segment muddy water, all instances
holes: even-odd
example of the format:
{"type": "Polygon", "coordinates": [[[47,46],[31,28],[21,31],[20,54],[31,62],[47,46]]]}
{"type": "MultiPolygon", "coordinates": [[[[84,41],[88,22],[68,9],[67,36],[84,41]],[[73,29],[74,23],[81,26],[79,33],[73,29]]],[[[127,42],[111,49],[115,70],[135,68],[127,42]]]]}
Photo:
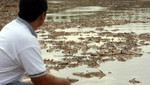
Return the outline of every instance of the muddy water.
{"type": "Polygon", "coordinates": [[[121,25],[107,26],[104,28],[115,33],[122,32],[122,33],[125,32],[133,32],[137,34],[148,33],[149,33],[150,29],[150,23],[128,23],[130,24],[121,25]],[[118,31],[114,32],[115,31],[112,31],[116,29],[120,29],[118,31]]]}
{"type": "MultiPolygon", "coordinates": [[[[124,20],[130,21],[130,23],[123,24],[119,25],[104,26],[98,27],[82,27],[79,23],[76,27],[72,27],[63,29],[57,28],[52,31],[47,30],[41,33],[40,34],[41,30],[38,30],[39,40],[41,42],[42,52],[42,56],[44,60],[52,59],[55,61],[60,61],[66,65],[63,69],[64,65],[60,65],[54,64],[55,68],[62,68],[60,69],[49,69],[50,73],[62,77],[68,78],[78,79],[79,81],[72,84],[73,85],[135,85],[133,84],[140,85],[149,85],[150,81],[149,82],[150,77],[149,73],[150,69],[149,67],[150,63],[149,64],[150,58],[150,45],[149,47],[150,41],[145,39],[139,39],[138,36],[145,33],[149,33],[150,29],[150,17],[149,12],[150,14],[150,8],[131,8],[120,10],[112,9],[111,10],[109,6],[105,6],[105,7],[93,5],[94,6],[79,6],[56,13],[47,14],[46,22],[59,22],[57,23],[64,22],[71,22],[73,23],[81,20],[90,22],[91,17],[95,17],[98,19],[102,17],[107,21],[124,20]],[[86,73],[95,72],[99,72],[99,70],[103,72],[105,76],[92,76],[88,75],[84,76],[82,75],[78,76],[72,74],[81,72],[86,73]],[[116,54],[110,54],[109,49],[107,52],[107,48],[112,50],[111,46],[105,44],[113,44],[111,43],[115,44],[115,49],[116,54]],[[121,49],[127,46],[130,50],[126,53],[122,53],[123,49],[121,49]],[[76,48],[77,52],[73,53],[64,53],[69,51],[65,49],[71,50],[76,48]],[[80,65],[73,67],[69,67],[70,63],[74,63],[74,64],[78,63],[80,65]],[[124,37],[116,36],[117,32],[126,36],[124,37]],[[136,49],[135,54],[128,54],[128,52],[132,51],[136,49]],[[114,43],[119,42],[124,42],[121,46],[114,43]],[[66,60],[64,63],[64,58],[71,59],[70,62],[66,60]],[[141,46],[140,41],[145,43],[141,46]],[[128,44],[131,44],[131,49],[129,48],[128,44]],[[77,59],[79,57],[86,57],[83,59],[81,58],[77,59]],[[134,82],[128,82],[133,80],[136,78],[134,82]],[[100,14],[104,14],[103,16],[99,16],[100,14]],[[50,48],[51,52],[47,52],[50,48]],[[103,46],[105,46],[106,45],[106,50],[103,46]],[[53,38],[52,35],[56,35],[53,38]],[[104,52],[101,53],[102,49],[104,52]],[[133,45],[137,44],[137,46],[133,45]],[[142,49],[139,51],[137,50],[142,49]],[[130,42],[132,43],[127,43],[130,42]]],[[[51,3],[64,3],[62,2],[55,2],[48,2],[51,3]]],[[[46,64],[48,68],[52,65],[46,64]]]]}
{"type": "Polygon", "coordinates": [[[47,14],[46,22],[47,21],[62,22],[72,22],[74,20],[78,20],[81,16],[92,15],[96,13],[97,12],[106,10],[106,7],[94,6],[80,6],[70,9],[68,9],[64,11],[61,11],[57,13],[47,14]]]}
{"type": "Polygon", "coordinates": [[[91,85],[91,84],[95,85],[99,84],[100,85],[130,85],[130,83],[128,81],[134,78],[135,78],[143,83],[137,84],[139,85],[149,85],[149,80],[150,76],[149,75],[149,71],[150,69],[148,68],[149,66],[149,62],[150,58],[148,58],[146,57],[150,55],[145,54],[145,55],[141,57],[143,58],[135,58],[131,60],[129,60],[126,62],[116,62],[118,61],[112,62],[108,62],[103,64],[102,63],[100,67],[96,69],[92,69],[88,68],[85,66],[83,66],[75,68],[60,70],[58,73],[57,71],[51,72],[54,74],[58,76],[68,77],[72,78],[79,79],[79,82],[72,84],[75,85],[91,85]],[[92,72],[92,71],[97,72],[98,69],[100,69],[107,75],[101,79],[100,79],[96,77],[87,79],[88,78],[84,78],[72,76],[72,72],[86,72],[87,70],[92,72]],[[111,72],[111,74],[107,73],[110,72],[111,72]]]}

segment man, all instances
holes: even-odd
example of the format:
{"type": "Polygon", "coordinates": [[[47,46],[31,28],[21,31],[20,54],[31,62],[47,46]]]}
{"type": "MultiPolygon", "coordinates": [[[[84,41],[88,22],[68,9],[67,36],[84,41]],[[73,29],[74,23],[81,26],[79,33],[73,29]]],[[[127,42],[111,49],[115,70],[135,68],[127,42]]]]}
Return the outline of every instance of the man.
{"type": "Polygon", "coordinates": [[[45,19],[46,12],[47,8],[47,1],[45,0],[20,0],[19,7],[19,11],[17,19],[14,20],[8,24],[1,30],[0,35],[0,85],[70,85],[70,83],[67,79],[63,78],[60,78],[47,73],[46,72],[45,66],[41,57],[40,46],[36,38],[37,36],[35,32],[35,31],[38,27],[42,25],[45,19]],[[33,83],[34,84],[26,83],[21,81],[23,76],[26,72],[30,77],[33,83]]]}

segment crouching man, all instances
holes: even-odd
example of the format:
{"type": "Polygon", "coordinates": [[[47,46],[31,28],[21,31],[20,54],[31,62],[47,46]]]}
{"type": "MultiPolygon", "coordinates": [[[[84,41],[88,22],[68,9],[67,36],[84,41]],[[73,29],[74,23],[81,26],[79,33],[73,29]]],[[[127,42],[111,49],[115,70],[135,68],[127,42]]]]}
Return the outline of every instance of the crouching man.
{"type": "Polygon", "coordinates": [[[18,17],[14,20],[5,26],[3,28],[0,33],[0,85],[70,85],[70,83],[67,79],[63,78],[57,77],[53,75],[46,73],[46,69],[42,59],[41,56],[40,46],[36,38],[37,38],[37,33],[36,35],[35,30],[42,25],[45,19],[46,15],[47,5],[47,1],[45,0],[20,0],[19,3],[19,10],[18,17]],[[27,73],[30,77],[33,83],[26,83],[21,81],[25,73],[27,73]]]}

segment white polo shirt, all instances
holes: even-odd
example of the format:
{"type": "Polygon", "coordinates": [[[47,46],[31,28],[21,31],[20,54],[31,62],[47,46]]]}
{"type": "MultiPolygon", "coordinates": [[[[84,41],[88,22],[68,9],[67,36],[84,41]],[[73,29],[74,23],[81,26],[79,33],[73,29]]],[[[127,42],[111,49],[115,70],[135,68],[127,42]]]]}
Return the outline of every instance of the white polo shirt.
{"type": "Polygon", "coordinates": [[[41,56],[40,46],[36,38],[36,34],[30,25],[24,20],[18,17],[18,18],[14,20],[5,26],[0,32],[0,85],[4,85],[12,82],[19,81],[20,81],[25,73],[26,73],[31,77],[37,77],[45,74],[46,69],[42,59],[41,56]]]}

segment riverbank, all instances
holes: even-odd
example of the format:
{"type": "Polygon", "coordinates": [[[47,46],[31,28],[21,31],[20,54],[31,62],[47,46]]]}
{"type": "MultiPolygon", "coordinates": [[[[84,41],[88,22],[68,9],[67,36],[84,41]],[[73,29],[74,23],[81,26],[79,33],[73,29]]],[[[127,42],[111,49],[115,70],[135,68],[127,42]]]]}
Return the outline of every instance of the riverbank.
{"type": "MultiPolygon", "coordinates": [[[[144,1],[138,0],[134,1],[124,0],[120,1],[114,0],[105,1],[107,0],[95,0],[91,1],[85,0],[79,1],[77,0],[73,1],[69,0],[65,0],[61,1],[54,0],[52,1],[48,1],[49,7],[47,14],[47,19],[43,25],[36,31],[38,35],[38,39],[41,46],[43,59],[48,72],[55,75],[67,78],[75,79],[72,85],[89,85],[93,84],[112,85],[126,85],[130,84],[147,85],[150,83],[149,80],[150,76],[148,75],[150,69],[145,68],[149,66],[149,47],[150,43],[149,41],[150,33],[149,35],[150,20],[149,22],[150,16],[149,14],[150,10],[149,5],[150,1],[144,1]]],[[[6,2],[1,3],[0,5],[2,8],[0,12],[0,27],[4,26],[5,24],[9,22],[17,16],[17,0],[10,0],[9,4],[5,4],[6,2]]],[[[26,76],[25,79],[29,79],[26,76]]]]}

